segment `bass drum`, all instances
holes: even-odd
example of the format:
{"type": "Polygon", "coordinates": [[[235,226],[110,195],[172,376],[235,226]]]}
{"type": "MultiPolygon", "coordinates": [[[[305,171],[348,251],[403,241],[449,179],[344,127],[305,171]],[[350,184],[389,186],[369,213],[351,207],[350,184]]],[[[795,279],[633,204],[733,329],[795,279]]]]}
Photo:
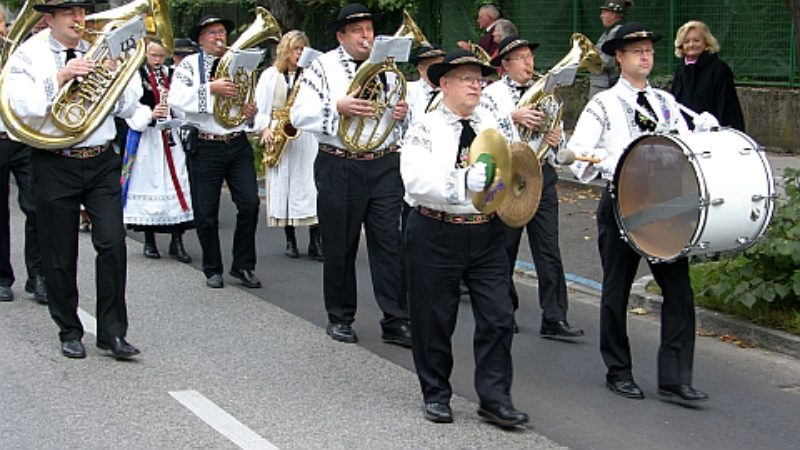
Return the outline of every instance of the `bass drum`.
{"type": "Polygon", "coordinates": [[[615,172],[613,193],[616,218],[625,240],[639,253],[654,262],[671,261],[683,256],[714,253],[747,248],[766,231],[774,209],[775,185],[771,168],[762,148],[747,135],[731,128],[712,131],[683,134],[665,134],[645,135],[633,141],[623,154],[615,172]]]}

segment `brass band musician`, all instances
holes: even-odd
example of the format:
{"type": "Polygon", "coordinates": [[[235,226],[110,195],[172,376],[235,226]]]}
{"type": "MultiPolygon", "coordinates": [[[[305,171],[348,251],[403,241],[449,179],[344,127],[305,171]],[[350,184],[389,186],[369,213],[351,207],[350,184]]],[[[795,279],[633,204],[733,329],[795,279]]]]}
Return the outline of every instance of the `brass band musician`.
{"type": "MultiPolygon", "coordinates": [[[[325,253],[323,269],[323,288],[328,321],[327,332],[334,340],[354,344],[358,338],[352,327],[357,305],[355,262],[362,226],[366,235],[374,294],[383,314],[381,322],[383,342],[410,347],[411,341],[406,302],[402,295],[400,268],[401,255],[399,228],[403,192],[396,141],[400,138],[401,124],[407,114],[407,104],[403,99],[387,107],[388,113],[381,117],[381,126],[390,114],[395,122],[384,141],[372,151],[355,152],[348,149],[337,132],[340,122],[348,117],[356,119],[374,117],[377,111],[375,102],[359,97],[360,89],[347,91],[359,67],[369,58],[374,42],[373,13],[362,4],[349,4],[341,9],[336,19],[328,25],[328,32],[336,35],[339,46],[319,57],[306,69],[297,100],[291,111],[291,123],[303,132],[313,133],[319,141],[319,150],[314,165],[315,181],[318,193],[317,210],[325,253]]],[[[390,90],[403,81],[397,74],[384,72],[379,84],[390,90]]]]}
{"type": "MultiPolygon", "coordinates": [[[[119,359],[127,359],[140,352],[126,341],[128,325],[125,299],[126,261],[125,233],[122,216],[120,177],[120,156],[110,149],[110,141],[116,136],[113,115],[128,119],[134,112],[142,93],[136,83],[130,83],[121,94],[112,111],[85,140],[72,147],[52,151],[34,150],[31,156],[40,241],[51,315],[59,328],[62,354],[69,358],[85,358],[86,352],[81,340],[85,331],[78,316],[77,264],[79,209],[82,202],[93,222],[92,239],[96,251],[97,317],[97,346],[119,359]]],[[[87,76],[96,69],[96,64],[114,64],[108,60],[96,62],[82,57],[89,48],[88,42],[82,39],[86,10],[92,6],[90,2],[54,0],[33,7],[42,14],[49,27],[19,46],[8,62],[10,69],[4,83],[11,109],[22,121],[44,133],[54,134],[58,131],[48,118],[57,92],[68,81],[87,76]]]]}
{"type": "MultiPolygon", "coordinates": [[[[205,16],[193,29],[190,37],[200,45],[200,51],[183,59],[176,69],[168,100],[169,107],[183,113],[187,122],[197,128],[196,141],[187,143],[189,171],[196,229],[203,253],[202,266],[208,288],[220,288],[224,287],[222,258],[219,239],[218,220],[222,182],[226,182],[237,210],[236,224],[233,241],[233,259],[229,274],[240,281],[243,286],[250,288],[261,288],[261,282],[254,273],[256,261],[255,235],[258,220],[259,202],[252,148],[245,132],[246,123],[230,128],[220,125],[213,113],[216,97],[235,98],[238,91],[237,85],[227,76],[214,78],[216,65],[227,49],[227,37],[234,25],[231,21],[214,16],[205,16]]],[[[249,120],[255,118],[256,108],[253,103],[243,105],[244,116],[249,120]]]]}

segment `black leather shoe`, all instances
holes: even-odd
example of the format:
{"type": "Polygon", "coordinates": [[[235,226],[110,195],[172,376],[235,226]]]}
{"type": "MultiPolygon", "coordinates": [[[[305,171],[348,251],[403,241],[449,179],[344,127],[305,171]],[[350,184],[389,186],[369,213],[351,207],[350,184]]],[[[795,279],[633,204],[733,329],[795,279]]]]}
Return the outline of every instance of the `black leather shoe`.
{"type": "Polygon", "coordinates": [[[294,259],[299,258],[299,251],[296,242],[292,241],[288,241],[287,240],[286,245],[285,255],[290,258],[294,259]]]}
{"type": "Polygon", "coordinates": [[[527,423],[529,419],[527,414],[517,410],[510,406],[502,406],[495,408],[489,408],[481,406],[478,411],[478,415],[487,421],[503,428],[510,428],[527,423]]]}
{"type": "Polygon", "coordinates": [[[356,343],[358,340],[357,336],[355,332],[350,324],[340,323],[329,323],[326,330],[327,334],[333,339],[341,342],[348,343],[356,343]]]}
{"type": "Polygon", "coordinates": [[[553,322],[543,320],[540,330],[540,336],[545,337],[563,337],[570,338],[584,336],[584,330],[575,327],[571,327],[565,320],[553,322]]]}
{"type": "Polygon", "coordinates": [[[32,279],[30,277],[26,282],[25,287],[25,291],[34,295],[35,301],[40,304],[47,304],[47,291],[44,276],[39,275],[32,279]]]}
{"type": "Polygon", "coordinates": [[[148,243],[144,243],[143,253],[146,258],[156,259],[160,259],[160,254],[155,244],[148,243]]]}
{"type": "Polygon", "coordinates": [[[209,276],[208,275],[206,282],[207,287],[212,288],[221,288],[225,285],[224,284],[223,278],[221,274],[213,274],[209,276]]]}
{"type": "Polygon", "coordinates": [[[317,227],[311,227],[309,233],[309,238],[308,253],[309,257],[318,261],[324,261],[324,257],[322,244],[321,233],[317,227]]]}
{"type": "Polygon", "coordinates": [[[411,337],[411,330],[408,321],[403,320],[387,325],[382,326],[382,340],[386,343],[396,344],[405,347],[410,348],[412,344],[411,337]]]}
{"type": "Polygon", "coordinates": [[[74,358],[78,359],[86,357],[86,352],[84,347],[80,340],[74,339],[76,340],[71,340],[63,341],[61,345],[62,353],[64,357],[70,358],[74,358]]]}
{"type": "Polygon", "coordinates": [[[606,386],[614,393],[623,397],[634,399],[643,399],[644,395],[643,392],[635,382],[631,380],[618,380],[616,381],[607,381],[606,386]]]}
{"type": "Polygon", "coordinates": [[[0,302],[8,302],[13,301],[14,297],[14,296],[13,292],[11,288],[7,286],[0,286],[0,302]]]}
{"type": "Polygon", "coordinates": [[[181,239],[172,239],[170,243],[169,250],[169,254],[175,259],[180,262],[185,263],[191,263],[192,259],[190,255],[186,251],[184,247],[183,243],[181,239]]]}
{"type": "Polygon", "coordinates": [[[668,400],[673,400],[679,398],[686,401],[703,401],[708,399],[708,395],[705,393],[694,388],[689,385],[673,385],[669,386],[659,386],[659,396],[668,400]]]}
{"type": "Polygon", "coordinates": [[[424,408],[424,418],[432,422],[439,423],[452,423],[453,421],[452,411],[449,405],[441,403],[425,403],[424,408]]]}
{"type": "Polygon", "coordinates": [[[230,270],[230,275],[240,280],[242,285],[248,288],[261,288],[262,284],[255,274],[250,270],[244,269],[239,270],[230,270]]]}
{"type": "Polygon", "coordinates": [[[96,344],[99,349],[110,351],[116,359],[129,359],[134,356],[140,354],[139,350],[130,344],[122,337],[116,337],[109,341],[104,341],[98,340],[96,344]]]}

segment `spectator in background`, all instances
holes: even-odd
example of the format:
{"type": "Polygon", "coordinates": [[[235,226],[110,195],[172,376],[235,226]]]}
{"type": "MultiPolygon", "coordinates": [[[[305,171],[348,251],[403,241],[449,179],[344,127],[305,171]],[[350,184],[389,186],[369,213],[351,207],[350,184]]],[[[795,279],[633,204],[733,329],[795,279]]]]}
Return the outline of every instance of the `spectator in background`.
{"type": "MultiPolygon", "coordinates": [[[[626,11],[633,6],[633,1],[629,0],[606,0],[600,8],[601,12],[600,17],[602,23],[605,29],[604,33],[599,37],[596,43],[596,46],[599,50],[607,40],[611,38],[619,27],[621,27],[625,22],[626,11]]],[[[597,93],[607,89],[616,84],[620,74],[614,57],[599,51],[602,62],[602,72],[599,74],[590,74],[590,86],[589,99],[597,93]]]]}
{"type": "MultiPolygon", "coordinates": [[[[689,21],[678,29],[675,41],[675,56],[684,60],[676,69],[671,90],[677,101],[699,113],[708,112],[714,115],[722,126],[728,126],[744,132],[744,121],[741,108],[735,88],[733,74],[729,66],[717,56],[721,47],[706,24],[700,21],[689,21]]],[[[687,121],[693,129],[692,121],[688,116],[687,121]]]]}
{"type": "MultiPolygon", "coordinates": [[[[497,7],[491,4],[487,4],[479,8],[476,20],[480,29],[485,30],[485,32],[480,39],[478,45],[489,55],[493,55],[497,49],[499,41],[494,40],[493,35],[494,26],[500,17],[500,13],[497,7]]],[[[470,47],[470,43],[466,41],[459,41],[457,45],[461,48],[472,51],[470,47]]]]}

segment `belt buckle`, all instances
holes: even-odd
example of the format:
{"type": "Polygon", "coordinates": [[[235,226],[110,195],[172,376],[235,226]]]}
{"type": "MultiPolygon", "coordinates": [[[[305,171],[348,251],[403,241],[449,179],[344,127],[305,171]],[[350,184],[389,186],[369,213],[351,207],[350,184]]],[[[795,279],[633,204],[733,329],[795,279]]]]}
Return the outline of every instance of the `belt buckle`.
{"type": "Polygon", "coordinates": [[[85,147],[87,148],[79,149],[78,153],[79,155],[78,157],[82,159],[86,159],[90,157],[91,157],[94,152],[94,148],[92,147],[85,147]]]}

